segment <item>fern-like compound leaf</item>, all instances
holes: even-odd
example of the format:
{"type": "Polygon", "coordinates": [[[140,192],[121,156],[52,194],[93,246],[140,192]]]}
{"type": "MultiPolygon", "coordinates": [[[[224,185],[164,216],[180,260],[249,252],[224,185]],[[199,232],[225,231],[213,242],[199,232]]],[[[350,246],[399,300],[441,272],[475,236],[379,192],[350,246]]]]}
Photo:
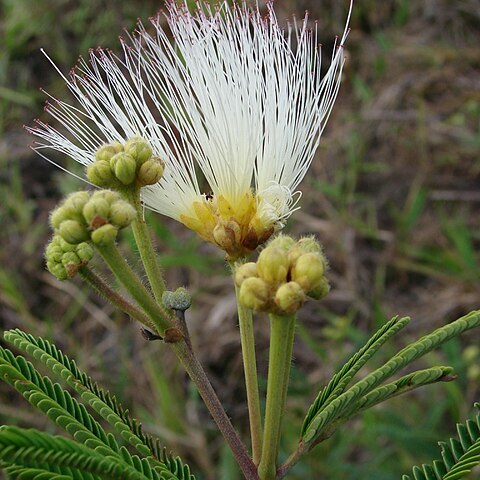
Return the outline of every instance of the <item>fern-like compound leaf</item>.
{"type": "Polygon", "coordinates": [[[354,404],[400,370],[415,360],[429,352],[446,341],[469,329],[475,328],[480,325],[480,311],[475,311],[455,321],[436,330],[404,348],[382,366],[371,373],[334,399],[313,416],[306,427],[301,439],[304,447],[308,449],[321,437],[323,431],[332,423],[351,410],[354,404]]]}
{"type": "Polygon", "coordinates": [[[329,403],[343,393],[345,389],[356,374],[365,364],[379,349],[386,341],[409,323],[410,319],[407,317],[402,318],[394,317],[375,333],[362,348],[353,355],[348,361],[332,378],[328,384],[319,394],[309,409],[307,414],[304,420],[301,432],[304,436],[314,417],[329,403]]]}
{"type": "MultiPolygon", "coordinates": [[[[446,442],[440,442],[442,460],[435,460],[432,466],[424,465],[422,469],[413,466],[412,475],[403,475],[402,480],[456,480],[465,477],[471,473],[472,469],[480,465],[480,413],[478,413],[475,420],[469,420],[464,424],[457,424],[458,439],[453,438],[446,442]],[[433,477],[430,472],[433,472],[433,477]]],[[[480,410],[480,405],[476,403],[475,407],[480,410]]]]}
{"type": "Polygon", "coordinates": [[[135,448],[139,453],[148,458],[149,462],[163,475],[173,473],[175,479],[182,480],[196,480],[187,465],[184,465],[179,457],[169,456],[158,440],[143,432],[141,424],[129,416],[128,411],[123,409],[116,399],[97,385],[90,377],[79,369],[74,360],[70,360],[66,355],[53,344],[41,338],[36,338],[20,330],[16,329],[5,333],[5,339],[19,349],[30,355],[43,364],[52,372],[74,389],[89,406],[100,415],[120,434],[122,438],[135,448]]]}

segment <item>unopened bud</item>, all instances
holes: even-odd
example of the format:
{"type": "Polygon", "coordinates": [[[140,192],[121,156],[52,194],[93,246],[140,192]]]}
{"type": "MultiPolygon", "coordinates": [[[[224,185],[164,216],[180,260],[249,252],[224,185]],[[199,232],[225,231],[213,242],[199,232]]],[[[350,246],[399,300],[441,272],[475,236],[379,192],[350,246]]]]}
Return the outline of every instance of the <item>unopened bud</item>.
{"type": "Polygon", "coordinates": [[[292,280],[298,283],[303,288],[305,292],[310,292],[320,286],[325,270],[325,263],[321,254],[317,253],[307,253],[300,256],[292,267],[291,270],[291,274],[292,280]]]}
{"type": "Polygon", "coordinates": [[[97,161],[104,161],[109,162],[112,157],[123,150],[123,146],[118,142],[112,142],[114,143],[104,145],[96,152],[95,157],[97,161]]]}
{"type": "Polygon", "coordinates": [[[116,177],[124,185],[129,185],[135,180],[136,176],[136,172],[137,166],[134,158],[126,153],[122,152],[113,156],[110,161],[110,166],[116,177]]]}
{"type": "Polygon", "coordinates": [[[106,224],[93,231],[91,234],[91,239],[94,244],[101,246],[105,246],[112,245],[115,241],[117,236],[118,230],[116,227],[110,224],[106,224]]]}
{"type": "Polygon", "coordinates": [[[133,157],[137,163],[137,165],[141,165],[152,157],[152,149],[150,145],[146,140],[138,136],[134,137],[127,141],[124,147],[125,152],[133,157]]]}
{"type": "Polygon", "coordinates": [[[240,288],[239,299],[242,305],[253,310],[266,310],[271,303],[271,298],[269,286],[263,279],[252,277],[244,280],[240,288]]]}
{"type": "Polygon", "coordinates": [[[57,236],[55,237],[59,239],[59,244],[64,252],[75,251],[77,247],[78,246],[70,243],[69,243],[59,236],[57,236]]]}
{"type": "Polygon", "coordinates": [[[275,303],[279,308],[283,312],[287,314],[292,314],[296,312],[303,304],[306,297],[304,292],[302,288],[298,283],[294,282],[289,282],[280,286],[277,291],[275,295],[275,303]]]}
{"type": "Polygon", "coordinates": [[[326,277],[324,276],[319,283],[317,287],[316,287],[312,290],[308,291],[307,294],[310,297],[314,299],[319,300],[323,298],[328,294],[330,290],[330,286],[328,281],[326,277]]]}
{"type": "Polygon", "coordinates": [[[164,169],[164,163],[157,157],[153,157],[141,165],[139,169],[137,177],[137,181],[140,186],[153,185],[157,183],[162,177],[164,169]]]}
{"type": "Polygon", "coordinates": [[[322,248],[318,241],[316,240],[314,236],[307,236],[309,237],[304,237],[300,239],[297,243],[297,244],[304,252],[305,253],[320,253],[322,252],[322,248]]]}
{"type": "Polygon", "coordinates": [[[89,243],[83,242],[78,245],[75,251],[82,263],[85,264],[89,262],[92,258],[94,254],[94,251],[92,247],[89,243]]]}
{"type": "Polygon", "coordinates": [[[162,296],[162,302],[164,306],[170,309],[176,310],[185,311],[191,306],[191,296],[187,289],[183,287],[179,287],[178,289],[173,292],[171,291],[165,291],[162,296]]]}
{"type": "Polygon", "coordinates": [[[89,234],[87,230],[86,226],[75,220],[64,220],[60,225],[58,229],[58,234],[67,242],[71,244],[76,244],[87,241],[89,238],[89,234]]]}
{"type": "Polygon", "coordinates": [[[92,200],[103,199],[110,205],[115,202],[121,198],[120,194],[114,191],[106,189],[102,189],[104,190],[98,190],[94,192],[91,196],[92,200]]]}
{"type": "Polygon", "coordinates": [[[267,246],[260,254],[257,261],[257,267],[258,275],[269,284],[273,285],[277,285],[285,281],[287,277],[289,267],[288,258],[286,252],[276,247],[267,246]]]}
{"type": "Polygon", "coordinates": [[[218,223],[213,230],[213,237],[218,246],[227,252],[235,252],[238,248],[241,238],[241,230],[239,224],[234,220],[229,220],[229,221],[218,223]]]}
{"type": "Polygon", "coordinates": [[[64,209],[69,212],[73,214],[79,214],[82,212],[84,205],[89,201],[90,196],[88,191],[77,191],[67,196],[63,204],[64,209]]]}
{"type": "Polygon", "coordinates": [[[68,275],[66,270],[64,266],[60,263],[54,262],[47,262],[47,267],[50,272],[51,273],[58,279],[63,281],[67,279],[68,275]]]}
{"type": "Polygon", "coordinates": [[[234,277],[235,283],[239,288],[245,279],[252,277],[257,277],[257,264],[254,262],[250,262],[243,264],[236,268],[234,277]]]}
{"type": "Polygon", "coordinates": [[[92,229],[98,228],[107,222],[107,220],[110,214],[110,206],[108,202],[103,198],[96,198],[92,197],[85,205],[83,209],[83,215],[86,221],[92,229]],[[99,220],[103,218],[103,221],[99,220]]]}
{"type": "Polygon", "coordinates": [[[78,256],[75,252],[67,252],[63,255],[61,263],[65,266],[65,267],[70,264],[78,265],[82,262],[78,256]]]}
{"type": "Polygon", "coordinates": [[[122,200],[118,200],[112,204],[110,208],[110,223],[119,228],[119,229],[124,228],[131,224],[136,217],[137,213],[135,209],[131,204],[126,201],[122,200]]]}
{"type": "Polygon", "coordinates": [[[116,179],[108,161],[104,160],[100,160],[88,166],[86,172],[87,179],[92,183],[97,186],[102,187],[109,187],[115,185],[116,179]]]}
{"type": "Polygon", "coordinates": [[[279,234],[273,239],[268,243],[268,247],[272,247],[279,248],[284,251],[287,251],[295,245],[295,240],[291,237],[287,235],[281,234],[279,234]]]}

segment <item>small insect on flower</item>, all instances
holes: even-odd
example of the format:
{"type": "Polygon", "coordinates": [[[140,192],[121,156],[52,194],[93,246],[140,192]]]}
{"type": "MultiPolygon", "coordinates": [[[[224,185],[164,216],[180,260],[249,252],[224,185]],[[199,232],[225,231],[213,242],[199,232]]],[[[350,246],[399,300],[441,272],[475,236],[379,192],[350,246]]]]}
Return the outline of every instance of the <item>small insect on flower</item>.
{"type": "Polygon", "coordinates": [[[78,104],[72,105],[52,97],[46,109],[68,132],[63,133],[40,121],[29,130],[41,139],[34,147],[40,154],[49,149],[61,152],[87,166],[94,162],[96,152],[105,144],[122,143],[135,136],[141,136],[151,144],[153,155],[166,163],[160,182],[142,188],[142,200],[147,207],[177,220],[198,233],[202,238],[220,247],[232,258],[248,254],[282,228],[295,209],[301,192],[295,190],[309,167],[337,95],[344,61],[343,46],[348,30],[335,44],[331,63],[325,75],[321,75],[321,52],[317,42],[317,27],[308,28],[308,16],[283,30],[277,20],[271,2],[267,2],[266,17],[255,7],[223,1],[212,7],[200,6],[193,12],[184,4],[168,1],[165,15],[170,33],[164,29],[161,15],[151,19],[156,34],[150,35],[141,23],[136,33],[122,41],[123,54],[120,58],[108,50],[91,51],[89,61],[81,59],[66,81],[78,104]]]}

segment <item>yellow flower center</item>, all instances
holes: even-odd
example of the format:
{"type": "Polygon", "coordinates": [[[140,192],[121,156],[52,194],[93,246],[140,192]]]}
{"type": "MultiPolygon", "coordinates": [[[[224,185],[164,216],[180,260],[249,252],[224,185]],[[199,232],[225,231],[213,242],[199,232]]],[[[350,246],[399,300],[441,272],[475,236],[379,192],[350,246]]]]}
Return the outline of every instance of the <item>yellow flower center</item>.
{"type": "Polygon", "coordinates": [[[194,201],[192,206],[195,216],[180,214],[180,220],[189,228],[197,232],[200,237],[207,241],[216,245],[227,253],[228,258],[232,260],[250,253],[263,243],[273,234],[275,229],[274,224],[263,219],[257,214],[260,200],[249,191],[238,201],[234,203],[222,195],[215,197],[206,197],[201,200],[194,201]]]}

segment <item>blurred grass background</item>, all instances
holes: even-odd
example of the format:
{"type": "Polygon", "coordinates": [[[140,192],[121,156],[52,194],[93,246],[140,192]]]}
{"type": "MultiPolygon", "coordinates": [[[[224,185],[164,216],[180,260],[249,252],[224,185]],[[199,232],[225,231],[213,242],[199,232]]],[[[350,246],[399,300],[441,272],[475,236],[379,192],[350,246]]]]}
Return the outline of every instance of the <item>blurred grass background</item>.
{"type": "MultiPolygon", "coordinates": [[[[342,363],[379,325],[395,314],[413,316],[413,323],[382,355],[392,354],[409,340],[479,307],[480,293],[480,4],[479,0],[357,0],[346,47],[348,58],[341,91],[317,156],[303,185],[302,210],[291,219],[288,230],[296,235],[315,233],[324,244],[331,266],[332,293],[321,304],[309,303],[300,315],[282,455],[286,455],[295,447],[304,413],[321,386],[342,363]]],[[[119,50],[117,34],[134,28],[138,16],[145,22],[162,6],[154,0],[0,0],[0,320],[3,330],[18,327],[52,339],[98,381],[111,389],[144,425],[191,464],[200,480],[241,478],[198,397],[166,347],[144,341],[137,326],[88,291],[79,281],[60,283],[45,271],[42,255],[49,234],[47,215],[64,193],[84,186],[29,151],[30,138],[21,127],[39,115],[44,120],[42,88],[65,99],[65,85],[39,50],[42,46],[65,73],[75,64],[77,55],[99,45],[119,50]]],[[[479,332],[473,332],[428,356],[423,365],[452,364],[460,375],[456,382],[432,386],[368,412],[319,447],[291,472],[291,479],[399,479],[412,465],[439,457],[436,441],[453,435],[455,422],[466,418],[479,397],[480,363],[479,332]]],[[[221,254],[198,240],[175,221],[148,214],[171,289],[186,284],[195,298],[188,316],[198,353],[235,425],[247,434],[245,399],[233,290],[221,254]]],[[[311,19],[317,19],[327,63],[335,35],[342,31],[348,2],[335,0],[277,0],[276,9],[280,22],[309,10],[311,19]]],[[[4,423],[55,429],[5,386],[0,384],[0,420],[4,423]]],[[[266,317],[256,321],[260,379],[265,389],[268,330],[266,317]]],[[[124,252],[136,261],[132,237],[124,236],[124,252]]],[[[62,165],[79,169],[67,159],[57,158],[62,165]]]]}

